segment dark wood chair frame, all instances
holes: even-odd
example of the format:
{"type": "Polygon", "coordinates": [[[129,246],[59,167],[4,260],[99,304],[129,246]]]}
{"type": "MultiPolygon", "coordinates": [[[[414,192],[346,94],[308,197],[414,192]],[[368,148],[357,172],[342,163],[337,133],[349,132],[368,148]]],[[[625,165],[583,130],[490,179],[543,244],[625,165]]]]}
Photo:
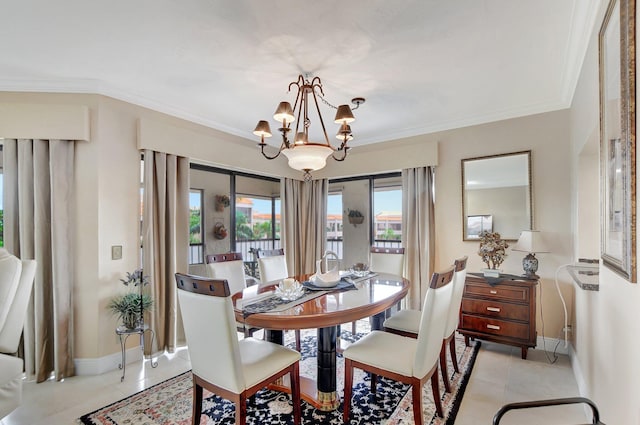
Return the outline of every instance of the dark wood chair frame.
{"type": "MultiPolygon", "coordinates": [[[[238,252],[230,252],[232,253],[214,254],[210,254],[205,256],[205,260],[206,264],[215,263],[219,263],[229,261],[243,261],[242,253],[238,252]]],[[[245,326],[247,325],[238,326],[237,328],[239,332],[243,332],[244,336],[247,337],[253,336],[253,334],[262,328],[250,327],[245,326]]]]}
{"type": "MultiPolygon", "coordinates": [[[[236,414],[235,425],[246,425],[247,403],[248,398],[256,394],[259,390],[276,381],[287,374],[290,374],[291,390],[293,406],[294,424],[301,424],[301,405],[299,371],[299,362],[295,362],[290,366],[281,370],[255,385],[238,394],[220,387],[200,377],[193,373],[192,425],[200,425],[203,396],[203,388],[233,402],[236,407],[236,414]]],[[[211,279],[176,273],[175,278],[178,289],[205,295],[219,297],[227,297],[231,296],[227,281],[211,279]]]]}
{"type": "MultiPolygon", "coordinates": [[[[452,333],[443,339],[440,355],[440,368],[444,386],[446,392],[451,392],[450,382],[448,376],[446,358],[447,346],[448,346],[453,367],[456,373],[460,373],[457,359],[455,343],[455,329],[452,333]]],[[[416,333],[385,327],[384,330],[388,332],[411,338],[418,338],[416,333]]],[[[455,260],[454,267],[454,271],[458,272],[466,269],[467,257],[463,257],[463,258],[455,260]]]]}
{"type": "MultiPolygon", "coordinates": [[[[443,417],[443,411],[440,396],[440,391],[437,372],[438,368],[438,361],[433,367],[424,377],[420,379],[412,376],[406,376],[382,369],[346,358],[345,359],[344,407],[343,412],[343,421],[345,424],[349,423],[350,406],[351,402],[353,381],[353,370],[355,367],[371,374],[371,392],[376,394],[377,378],[378,375],[404,383],[408,384],[412,386],[412,401],[415,425],[423,425],[422,396],[422,389],[425,382],[430,379],[437,416],[443,417]]],[[[430,283],[430,287],[435,289],[451,283],[454,275],[454,268],[453,267],[442,273],[434,273],[430,283]]]]}

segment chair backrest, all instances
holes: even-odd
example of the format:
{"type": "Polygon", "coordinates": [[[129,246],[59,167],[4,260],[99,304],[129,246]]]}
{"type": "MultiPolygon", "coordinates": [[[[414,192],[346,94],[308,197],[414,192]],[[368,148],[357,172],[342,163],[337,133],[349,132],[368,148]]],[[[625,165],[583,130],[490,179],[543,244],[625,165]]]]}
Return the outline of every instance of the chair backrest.
{"type": "Polygon", "coordinates": [[[18,351],[20,340],[24,326],[35,277],[37,264],[36,260],[22,260],[22,269],[17,290],[15,294],[6,319],[4,324],[0,329],[0,352],[5,353],[14,353],[18,351]]]}
{"type": "Polygon", "coordinates": [[[425,298],[422,310],[415,357],[413,371],[415,377],[422,378],[431,370],[438,360],[442,344],[442,338],[448,312],[450,306],[453,287],[452,283],[454,274],[454,268],[453,266],[443,272],[433,274],[425,298]]]}
{"type": "Polygon", "coordinates": [[[0,249],[0,329],[3,328],[10,311],[12,304],[20,282],[20,277],[22,270],[22,262],[16,257],[12,255],[5,249],[0,249]]]}
{"type": "Polygon", "coordinates": [[[393,248],[377,247],[373,246],[370,250],[369,270],[375,272],[389,273],[395,275],[404,276],[404,248],[393,248]]]}
{"type": "Polygon", "coordinates": [[[269,282],[289,277],[285,254],[283,249],[258,251],[258,266],[261,282],[269,282]]]}
{"type": "Polygon", "coordinates": [[[237,394],[245,390],[244,376],[240,361],[240,353],[237,336],[236,325],[231,296],[231,292],[227,281],[175,273],[175,277],[178,290],[178,297],[192,370],[194,374],[211,383],[237,394]]]}
{"type": "Polygon", "coordinates": [[[223,279],[228,281],[230,292],[235,293],[241,291],[246,288],[246,284],[242,254],[237,252],[235,253],[230,253],[211,255],[206,256],[207,269],[208,277],[221,280],[223,279]]]}
{"type": "Polygon", "coordinates": [[[444,339],[448,337],[458,328],[460,307],[464,290],[466,277],[466,268],[468,256],[463,257],[455,260],[454,265],[453,291],[452,295],[451,304],[448,314],[444,335],[444,339]]]}

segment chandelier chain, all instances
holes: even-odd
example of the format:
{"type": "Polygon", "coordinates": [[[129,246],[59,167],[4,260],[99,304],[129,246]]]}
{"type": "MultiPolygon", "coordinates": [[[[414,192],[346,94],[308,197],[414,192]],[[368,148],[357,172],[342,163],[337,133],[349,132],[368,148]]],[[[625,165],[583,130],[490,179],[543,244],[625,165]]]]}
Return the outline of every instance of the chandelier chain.
{"type": "Polygon", "coordinates": [[[327,101],[320,93],[316,93],[316,94],[321,100],[324,104],[334,109],[337,109],[337,106],[335,106],[327,101]]]}

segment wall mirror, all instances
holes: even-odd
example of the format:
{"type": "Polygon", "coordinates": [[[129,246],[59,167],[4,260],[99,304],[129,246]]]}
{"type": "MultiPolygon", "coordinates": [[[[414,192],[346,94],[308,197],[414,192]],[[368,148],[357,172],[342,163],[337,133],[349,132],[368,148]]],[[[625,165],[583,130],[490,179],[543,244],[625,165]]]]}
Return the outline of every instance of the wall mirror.
{"type": "Polygon", "coordinates": [[[533,224],[532,211],[531,167],[531,150],[490,156],[462,159],[462,207],[463,240],[467,241],[478,240],[481,231],[499,232],[502,239],[517,240],[522,231],[532,229],[533,224]]]}

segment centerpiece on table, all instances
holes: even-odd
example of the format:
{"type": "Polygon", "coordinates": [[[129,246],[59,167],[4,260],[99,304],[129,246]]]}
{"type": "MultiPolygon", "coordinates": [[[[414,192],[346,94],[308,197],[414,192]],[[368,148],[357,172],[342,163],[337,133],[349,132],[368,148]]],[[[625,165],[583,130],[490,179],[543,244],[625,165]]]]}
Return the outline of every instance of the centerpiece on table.
{"type": "Polygon", "coordinates": [[[137,269],[131,273],[127,272],[126,279],[119,279],[124,285],[128,287],[128,292],[114,297],[109,303],[107,307],[122,323],[126,328],[131,330],[138,329],[143,327],[143,316],[145,312],[151,311],[153,304],[151,296],[143,292],[143,287],[149,284],[149,277],[143,275],[143,269],[137,269]]]}
{"type": "Polygon", "coordinates": [[[502,240],[500,234],[496,232],[484,231],[480,233],[480,246],[477,254],[481,256],[483,262],[487,265],[487,268],[483,270],[484,275],[488,277],[499,277],[500,273],[499,267],[505,259],[506,255],[506,248],[508,247],[508,243],[504,240],[502,240]]]}

